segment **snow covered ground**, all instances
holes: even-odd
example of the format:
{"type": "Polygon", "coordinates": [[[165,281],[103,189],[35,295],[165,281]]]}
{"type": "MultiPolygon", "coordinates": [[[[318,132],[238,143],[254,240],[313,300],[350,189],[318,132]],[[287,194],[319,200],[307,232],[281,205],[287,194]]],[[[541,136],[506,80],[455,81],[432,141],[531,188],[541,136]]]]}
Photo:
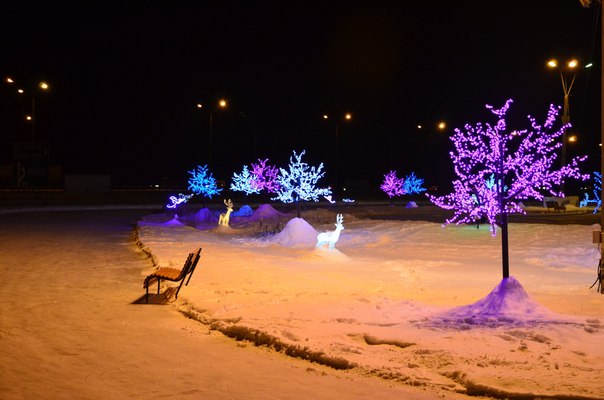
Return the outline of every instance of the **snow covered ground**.
{"type": "MultiPolygon", "coordinates": [[[[592,232],[600,226],[511,223],[510,227],[510,278],[502,281],[500,236],[491,237],[488,226],[443,226],[439,223],[419,221],[371,220],[344,213],[344,228],[335,249],[315,248],[316,233],[334,229],[336,211],[324,209],[303,212],[300,218],[274,210],[270,205],[261,205],[249,216],[232,217],[230,227],[216,227],[217,213],[206,209],[180,215],[150,214],[138,222],[139,246],[151,255],[156,266],[181,267],[188,253],[202,246],[202,258],[189,286],[183,288],[173,306],[190,318],[245,343],[255,342],[291,355],[361,375],[431,389],[503,398],[517,396],[570,396],[574,398],[604,398],[604,296],[589,288],[595,280],[600,250],[592,242],[592,232]]],[[[153,296],[151,301],[160,301],[163,296],[153,296]]]]}

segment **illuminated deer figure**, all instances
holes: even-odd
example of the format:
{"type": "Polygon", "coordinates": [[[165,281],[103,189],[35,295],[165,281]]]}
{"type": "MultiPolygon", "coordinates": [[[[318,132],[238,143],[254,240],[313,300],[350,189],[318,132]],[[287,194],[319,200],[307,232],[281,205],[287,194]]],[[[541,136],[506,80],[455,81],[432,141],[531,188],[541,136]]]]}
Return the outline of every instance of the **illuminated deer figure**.
{"type": "Polygon", "coordinates": [[[227,207],[227,211],[224,213],[220,213],[218,224],[221,225],[228,226],[229,224],[230,215],[233,210],[233,204],[231,200],[230,199],[228,200],[224,200],[224,203],[227,207]]]}
{"type": "Polygon", "coordinates": [[[321,247],[328,243],[329,249],[333,249],[340,236],[340,232],[344,229],[343,222],[343,214],[337,214],[336,223],[336,229],[333,231],[323,232],[318,234],[317,239],[317,247],[321,247]]]}

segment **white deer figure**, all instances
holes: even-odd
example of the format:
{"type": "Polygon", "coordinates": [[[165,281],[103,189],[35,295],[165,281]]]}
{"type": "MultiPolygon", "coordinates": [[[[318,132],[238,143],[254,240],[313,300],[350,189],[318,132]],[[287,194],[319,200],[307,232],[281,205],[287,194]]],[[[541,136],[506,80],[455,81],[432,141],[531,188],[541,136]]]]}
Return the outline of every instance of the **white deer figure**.
{"type": "Polygon", "coordinates": [[[340,232],[344,229],[343,222],[343,214],[337,214],[336,223],[336,229],[333,231],[323,232],[318,234],[317,239],[317,243],[316,247],[321,247],[328,243],[329,249],[333,249],[340,236],[340,232]]]}
{"type": "Polygon", "coordinates": [[[229,224],[230,215],[233,210],[233,203],[229,198],[228,200],[224,200],[224,204],[228,207],[225,213],[220,214],[218,223],[219,225],[228,226],[229,224]]]}

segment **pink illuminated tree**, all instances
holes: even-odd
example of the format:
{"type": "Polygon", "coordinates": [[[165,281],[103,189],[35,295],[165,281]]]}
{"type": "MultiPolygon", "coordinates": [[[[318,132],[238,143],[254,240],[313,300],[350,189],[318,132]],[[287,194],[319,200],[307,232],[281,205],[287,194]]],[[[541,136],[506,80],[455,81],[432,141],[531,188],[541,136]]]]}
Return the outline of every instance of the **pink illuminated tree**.
{"type": "Polygon", "coordinates": [[[427,190],[423,186],[424,180],[416,176],[414,172],[411,173],[403,178],[398,178],[396,171],[391,170],[388,174],[384,175],[384,179],[380,187],[382,191],[383,191],[389,196],[391,206],[393,203],[393,197],[405,195],[411,195],[415,193],[421,193],[427,190]]]}
{"type": "Polygon", "coordinates": [[[251,173],[255,178],[255,183],[259,191],[265,190],[269,193],[277,193],[279,186],[277,179],[279,170],[276,166],[272,165],[267,165],[268,159],[260,160],[259,158],[258,163],[252,163],[251,166],[252,168],[251,173]]]}
{"type": "Polygon", "coordinates": [[[393,197],[400,196],[405,193],[403,189],[404,179],[397,177],[396,171],[391,170],[388,174],[384,175],[384,179],[380,187],[382,191],[383,191],[389,196],[391,206],[393,203],[393,197]]]}
{"type": "Polygon", "coordinates": [[[250,168],[246,165],[244,165],[242,172],[233,174],[232,181],[230,189],[234,191],[243,191],[246,195],[253,194],[258,194],[265,190],[269,193],[276,193],[278,188],[277,177],[279,171],[277,167],[272,165],[267,165],[268,159],[263,160],[259,159],[257,163],[252,163],[250,168]]]}
{"type": "Polygon", "coordinates": [[[509,278],[508,237],[508,213],[525,213],[518,202],[525,199],[543,199],[545,193],[557,196],[565,196],[555,189],[567,178],[571,178],[584,180],[589,178],[589,174],[582,174],[579,170],[578,163],[585,160],[586,156],[577,157],[559,169],[554,170],[554,165],[557,158],[557,151],[562,145],[558,139],[569,125],[562,125],[555,130],[554,126],[560,107],[550,106],[544,125],[539,125],[534,117],[528,116],[531,128],[523,130],[508,130],[505,118],[513,100],[508,100],[502,108],[496,110],[491,106],[486,106],[496,117],[495,125],[478,123],[474,126],[465,125],[464,130],[456,129],[451,139],[455,148],[450,153],[457,179],[453,183],[453,192],[447,195],[438,197],[427,194],[431,201],[440,207],[454,211],[454,216],[446,220],[444,224],[457,223],[472,223],[481,218],[486,218],[491,225],[492,234],[496,234],[496,227],[501,228],[503,278],[509,278]]]}

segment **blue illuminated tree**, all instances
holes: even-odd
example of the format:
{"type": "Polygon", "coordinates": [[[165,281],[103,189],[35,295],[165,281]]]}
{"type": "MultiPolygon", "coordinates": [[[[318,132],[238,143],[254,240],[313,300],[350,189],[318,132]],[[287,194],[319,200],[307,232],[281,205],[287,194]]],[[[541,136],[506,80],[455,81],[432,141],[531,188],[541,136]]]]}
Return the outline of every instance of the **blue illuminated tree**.
{"type": "Polygon", "coordinates": [[[322,162],[318,167],[312,167],[302,161],[305,150],[298,154],[294,151],[287,170],[282,168],[279,169],[279,174],[277,178],[278,187],[276,192],[277,196],[272,200],[279,200],[285,203],[295,202],[297,206],[298,219],[300,216],[300,201],[310,201],[308,200],[318,201],[320,196],[327,196],[331,194],[331,188],[317,188],[317,181],[324,176],[325,172],[322,172],[323,166],[322,162]]]}
{"type": "Polygon", "coordinates": [[[221,193],[222,189],[218,187],[216,181],[208,170],[207,164],[203,166],[197,166],[196,169],[192,170],[188,172],[191,176],[188,181],[188,189],[197,195],[201,195],[203,197],[212,198],[212,196],[221,193]]]}
{"type": "Polygon", "coordinates": [[[453,193],[439,197],[428,195],[431,201],[440,207],[454,211],[454,216],[446,220],[444,224],[455,223],[473,223],[484,216],[492,226],[498,225],[501,229],[503,278],[509,278],[508,239],[508,213],[525,213],[519,204],[520,200],[532,198],[542,200],[546,191],[555,196],[564,196],[554,189],[563,182],[565,178],[588,179],[589,175],[580,173],[578,163],[585,160],[587,156],[577,157],[557,170],[553,170],[561,143],[557,140],[570,125],[566,124],[554,129],[559,110],[552,105],[549,109],[547,119],[543,125],[539,125],[534,117],[528,116],[531,128],[523,130],[509,130],[505,118],[513,100],[508,100],[501,109],[495,109],[491,106],[486,106],[496,118],[495,125],[478,123],[474,126],[466,124],[464,130],[456,129],[451,139],[455,148],[450,153],[457,179],[453,183],[453,193]]]}
{"type": "Polygon", "coordinates": [[[412,172],[404,178],[398,178],[396,171],[391,170],[388,174],[384,175],[384,179],[380,187],[390,198],[390,204],[393,205],[393,197],[397,196],[417,194],[427,191],[423,186],[424,180],[416,176],[414,172],[412,172]]]}
{"type": "Polygon", "coordinates": [[[595,215],[601,206],[602,202],[600,195],[602,188],[602,175],[600,172],[594,171],[593,176],[594,180],[593,189],[594,198],[592,199],[590,198],[588,193],[585,193],[584,199],[580,201],[580,207],[584,207],[591,203],[595,203],[595,207],[593,212],[595,215]]]}
{"type": "Polygon", "coordinates": [[[256,176],[250,172],[247,165],[244,165],[242,172],[240,174],[234,173],[232,178],[232,182],[229,188],[234,191],[242,191],[247,195],[252,194],[256,194],[260,193],[260,189],[258,184],[258,180],[256,176]]]}
{"type": "Polygon", "coordinates": [[[412,172],[404,178],[403,183],[403,194],[418,194],[427,190],[423,187],[424,179],[419,178],[412,172]]]}

